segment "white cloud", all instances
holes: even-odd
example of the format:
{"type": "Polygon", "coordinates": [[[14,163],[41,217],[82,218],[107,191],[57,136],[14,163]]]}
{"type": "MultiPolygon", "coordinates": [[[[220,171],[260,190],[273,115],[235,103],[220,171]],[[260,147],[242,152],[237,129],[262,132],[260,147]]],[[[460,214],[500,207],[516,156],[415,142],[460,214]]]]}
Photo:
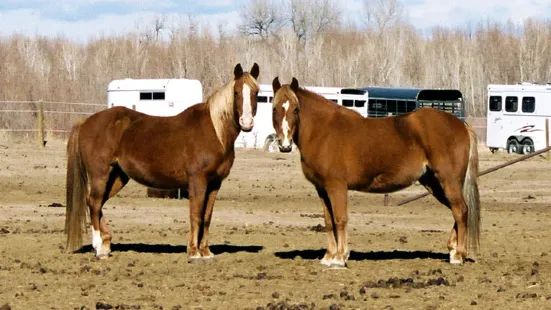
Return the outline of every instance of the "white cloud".
{"type": "Polygon", "coordinates": [[[52,36],[63,35],[71,39],[81,40],[85,40],[92,36],[96,36],[101,34],[110,35],[121,34],[131,30],[134,26],[135,20],[143,14],[117,15],[108,15],[100,16],[92,20],[81,21],[75,22],[43,18],[38,10],[24,9],[4,12],[0,12],[0,35],[8,36],[14,33],[23,34],[31,36],[35,35],[48,36],[52,36]]]}
{"type": "Polygon", "coordinates": [[[514,0],[470,0],[454,1],[452,6],[448,1],[434,0],[424,0],[424,1],[407,5],[406,9],[408,13],[409,19],[414,25],[420,28],[427,28],[433,26],[450,26],[452,27],[464,25],[468,22],[477,22],[485,19],[489,19],[500,22],[504,22],[510,19],[515,23],[520,24],[528,17],[543,18],[551,12],[551,2],[547,0],[518,1],[514,0]]]}
{"type": "MultiPolygon", "coordinates": [[[[13,34],[22,34],[32,36],[37,35],[54,37],[60,35],[79,41],[84,41],[88,39],[100,36],[119,35],[153,26],[155,18],[162,15],[154,11],[144,12],[139,12],[117,15],[101,15],[89,20],[77,21],[67,21],[48,18],[43,17],[38,10],[26,9],[16,10],[0,12],[0,36],[9,36],[13,34]]],[[[218,24],[222,24],[226,33],[231,33],[236,29],[236,25],[239,17],[237,12],[204,15],[194,15],[194,18],[202,25],[209,25],[211,30],[215,36],[218,32],[218,24]]],[[[186,25],[189,19],[187,14],[170,13],[172,14],[164,14],[167,28],[186,25]]]]}

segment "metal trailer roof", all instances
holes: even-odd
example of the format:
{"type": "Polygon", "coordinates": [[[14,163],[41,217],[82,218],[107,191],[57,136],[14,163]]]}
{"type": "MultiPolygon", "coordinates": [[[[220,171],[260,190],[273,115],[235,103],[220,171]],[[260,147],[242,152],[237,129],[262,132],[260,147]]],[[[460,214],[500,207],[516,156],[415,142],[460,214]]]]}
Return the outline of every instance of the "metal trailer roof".
{"type": "Polygon", "coordinates": [[[488,92],[497,91],[520,92],[526,92],[530,91],[537,92],[551,92],[551,83],[543,84],[523,83],[518,84],[489,84],[487,87],[488,92]]]}
{"type": "Polygon", "coordinates": [[[180,78],[172,78],[150,79],[137,79],[128,78],[122,79],[112,80],[108,85],[108,92],[113,91],[160,91],[165,90],[168,88],[176,88],[195,87],[201,89],[203,88],[199,80],[180,78]]]}
{"type": "Polygon", "coordinates": [[[367,92],[370,99],[375,99],[379,98],[401,100],[444,100],[449,101],[458,100],[462,100],[462,94],[459,90],[453,89],[433,89],[411,88],[402,88],[380,87],[360,87],[358,88],[347,88],[342,90],[342,93],[363,93],[367,92]]]}

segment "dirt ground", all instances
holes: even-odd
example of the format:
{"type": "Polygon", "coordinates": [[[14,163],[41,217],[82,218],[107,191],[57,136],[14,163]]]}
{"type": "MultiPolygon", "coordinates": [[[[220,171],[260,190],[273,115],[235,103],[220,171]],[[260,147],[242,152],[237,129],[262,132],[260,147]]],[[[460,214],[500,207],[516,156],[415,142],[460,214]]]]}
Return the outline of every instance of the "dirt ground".
{"type": "MultiPolygon", "coordinates": [[[[322,208],[313,188],[303,177],[298,161],[299,154],[266,153],[252,150],[238,150],[235,164],[229,177],[223,184],[214,211],[210,240],[216,259],[215,263],[196,265],[187,263],[186,249],[189,227],[187,200],[146,198],[146,187],[132,182],[105,206],[104,211],[114,230],[113,256],[106,260],[95,260],[90,247],[90,230],[86,233],[85,246],[77,253],[66,253],[64,247],[65,143],[51,140],[43,150],[28,144],[4,143],[0,150],[0,305],[7,304],[15,309],[551,309],[551,190],[551,162],[542,157],[536,157],[481,177],[482,219],[481,252],[463,266],[449,265],[446,243],[453,221],[450,211],[430,196],[400,207],[383,207],[383,195],[350,192],[350,219],[349,232],[352,252],[347,270],[330,270],[318,263],[326,246],[326,235],[323,231],[322,208]]],[[[517,157],[503,152],[492,154],[480,147],[481,170],[517,157]]],[[[391,195],[390,201],[395,202],[425,191],[421,186],[413,186],[408,189],[391,195]]]]}

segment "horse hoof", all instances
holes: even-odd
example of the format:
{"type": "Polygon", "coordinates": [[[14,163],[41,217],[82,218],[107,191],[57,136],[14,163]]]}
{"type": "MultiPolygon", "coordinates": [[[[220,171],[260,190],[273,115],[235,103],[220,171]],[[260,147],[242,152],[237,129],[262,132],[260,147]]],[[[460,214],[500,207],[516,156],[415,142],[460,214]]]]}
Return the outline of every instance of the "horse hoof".
{"type": "Polygon", "coordinates": [[[334,260],[321,260],[320,263],[328,267],[328,269],[346,269],[347,267],[347,263],[344,261],[334,260]]]}
{"type": "Polygon", "coordinates": [[[203,263],[203,259],[199,256],[197,257],[189,257],[188,259],[188,263],[193,264],[199,264],[203,263]]]}
{"type": "Polygon", "coordinates": [[[337,265],[335,264],[330,266],[326,269],[329,270],[346,270],[348,269],[347,266],[337,265]]]}
{"type": "Polygon", "coordinates": [[[99,260],[105,260],[109,258],[110,256],[110,254],[98,254],[100,255],[96,255],[96,259],[99,260]]]}
{"type": "Polygon", "coordinates": [[[463,265],[463,259],[451,258],[450,259],[450,264],[457,265],[463,265]]]}
{"type": "Polygon", "coordinates": [[[458,255],[457,254],[455,249],[454,248],[451,252],[450,250],[450,258],[449,260],[450,264],[457,265],[462,265],[464,261],[462,257],[458,255]]]}

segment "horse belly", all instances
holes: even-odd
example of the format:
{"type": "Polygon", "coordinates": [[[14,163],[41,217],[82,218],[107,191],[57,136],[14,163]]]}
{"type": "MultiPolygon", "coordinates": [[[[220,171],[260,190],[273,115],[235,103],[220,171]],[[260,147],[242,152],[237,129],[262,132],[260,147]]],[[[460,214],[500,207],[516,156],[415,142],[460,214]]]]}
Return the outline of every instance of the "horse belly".
{"type": "Polygon", "coordinates": [[[145,186],[163,189],[183,188],[188,186],[188,176],[181,166],[174,163],[168,164],[167,161],[157,160],[155,161],[131,159],[127,158],[124,160],[120,160],[119,165],[123,171],[133,180],[145,186]]]}
{"type": "Polygon", "coordinates": [[[366,178],[366,182],[360,182],[357,186],[356,190],[374,193],[389,193],[404,189],[412,185],[426,172],[426,165],[419,165],[418,169],[412,168],[414,169],[389,170],[372,177],[366,178]]]}

